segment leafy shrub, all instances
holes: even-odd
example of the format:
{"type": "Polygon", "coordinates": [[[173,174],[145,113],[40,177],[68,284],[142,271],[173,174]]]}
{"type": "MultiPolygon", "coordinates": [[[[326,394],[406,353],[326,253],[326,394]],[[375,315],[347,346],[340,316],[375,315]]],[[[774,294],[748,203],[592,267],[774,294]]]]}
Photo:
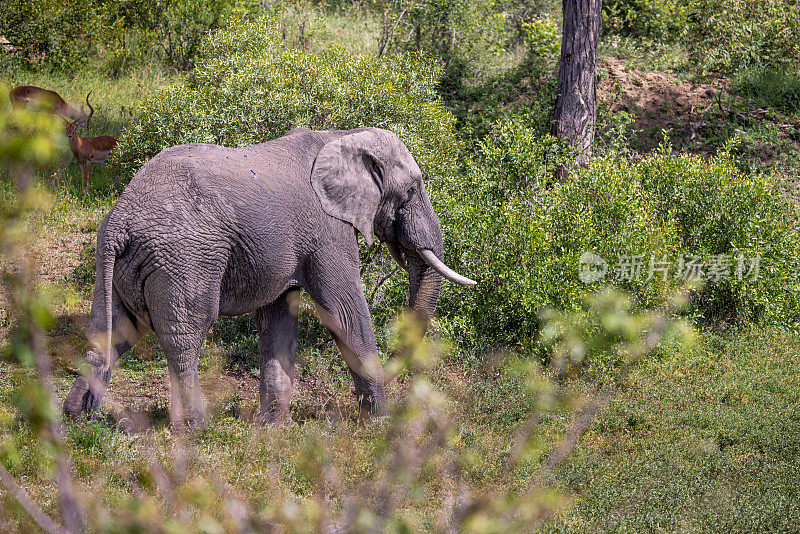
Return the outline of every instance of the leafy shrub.
{"type": "Polygon", "coordinates": [[[777,68],[796,67],[800,54],[800,4],[783,0],[738,0],[734,2],[726,0],[690,0],[689,7],[687,33],[689,59],[704,72],[715,72],[732,73],[745,68],[777,68]]]}
{"type": "MultiPolygon", "coordinates": [[[[548,189],[551,174],[564,159],[566,152],[551,136],[540,136],[522,124],[513,122],[502,125],[495,139],[482,144],[479,153],[469,166],[464,179],[458,181],[441,201],[440,218],[446,227],[461,229],[445,243],[452,249],[453,266],[478,280],[479,285],[467,292],[445,284],[443,292],[442,315],[447,318],[442,326],[453,339],[470,346],[523,342],[528,344],[537,331],[537,311],[545,305],[575,310],[592,288],[578,279],[579,256],[587,250],[611,260],[622,254],[634,254],[643,249],[658,254],[670,253],[675,247],[673,225],[659,221],[655,200],[643,190],[632,170],[611,160],[596,158],[589,168],[576,173],[567,181],[548,189]]],[[[640,303],[655,304],[660,302],[660,288],[654,279],[651,283],[635,282],[627,285],[637,296],[640,303]]]]}
{"type": "Polygon", "coordinates": [[[121,138],[114,160],[115,170],[129,179],[147,160],[166,147],[189,142],[206,142],[232,146],[251,145],[278,137],[294,127],[302,126],[314,129],[346,129],[362,126],[376,126],[392,130],[404,141],[428,176],[435,179],[453,171],[459,146],[453,130],[453,118],[439,101],[434,89],[442,68],[435,61],[414,55],[400,55],[385,61],[365,56],[351,56],[340,49],[307,52],[284,47],[274,18],[267,17],[235,29],[220,31],[205,43],[198,66],[186,80],[166,88],[143,103],[132,123],[121,138]]]}
{"type": "Polygon", "coordinates": [[[524,41],[529,53],[530,61],[544,62],[556,58],[560,50],[560,28],[558,22],[552,18],[548,17],[525,19],[521,24],[521,28],[524,35],[524,41]]]}
{"type": "Polygon", "coordinates": [[[219,28],[230,21],[249,16],[255,4],[246,0],[171,0],[147,0],[132,2],[122,2],[79,0],[66,0],[56,3],[39,0],[11,0],[0,3],[0,35],[5,37],[22,52],[11,62],[4,53],[0,58],[5,63],[20,63],[30,67],[45,66],[72,72],[91,63],[116,76],[131,64],[149,62],[155,58],[168,67],[184,70],[192,67],[201,42],[208,33],[219,28]]]}
{"type": "Polygon", "coordinates": [[[129,27],[136,31],[140,46],[152,49],[157,57],[166,65],[181,70],[187,70],[193,66],[202,41],[208,33],[221,27],[228,16],[233,13],[235,0],[173,0],[166,2],[159,0],[140,0],[136,2],[127,3],[122,9],[129,27]]]}
{"type": "Polygon", "coordinates": [[[644,187],[655,195],[661,205],[661,217],[674,219],[681,251],[706,257],[723,256],[732,261],[731,270],[739,269],[738,258],[759,258],[758,277],[738,275],[716,281],[708,280],[695,301],[696,310],[712,321],[752,321],[796,326],[800,319],[800,280],[797,275],[797,263],[800,252],[800,240],[796,208],[782,197],[773,178],[758,174],[745,175],[737,170],[734,164],[723,155],[707,161],[685,155],[675,156],[665,148],[660,152],[643,160],[636,166],[644,187]]]}
{"type": "Polygon", "coordinates": [[[96,55],[101,44],[112,42],[118,24],[112,13],[111,4],[89,0],[71,0],[55,3],[44,0],[9,0],[0,3],[0,33],[20,50],[20,56],[23,62],[31,66],[44,65],[65,70],[78,68],[86,64],[96,55]]]}
{"type": "Polygon", "coordinates": [[[775,69],[796,67],[800,52],[800,3],[781,0],[606,0],[603,4],[603,33],[640,39],[651,42],[684,44],[688,57],[688,65],[704,74],[712,72],[730,74],[749,68],[762,68],[775,69]]]}
{"type": "Polygon", "coordinates": [[[588,167],[575,171],[563,183],[551,184],[547,177],[566,155],[553,140],[519,122],[502,123],[493,139],[482,143],[463,180],[453,182],[438,198],[438,212],[445,227],[461,229],[449,234],[447,255],[452,266],[478,280],[478,285],[467,292],[446,284],[443,290],[441,327],[462,346],[483,347],[520,343],[527,346],[538,330],[537,312],[543,305],[573,310],[600,284],[583,284],[578,269],[582,252],[591,252],[606,260],[608,271],[604,280],[631,292],[637,307],[663,306],[665,295],[684,282],[685,264],[679,273],[681,258],[698,254],[705,265],[701,277],[707,282],[694,294],[692,313],[711,324],[751,321],[791,326],[800,323],[800,283],[795,272],[800,247],[795,210],[778,194],[774,180],[764,175],[744,175],[724,156],[709,161],[672,154],[666,149],[640,160],[614,156],[597,156],[588,167]],[[713,267],[722,269],[728,261],[728,276],[711,276],[713,267]],[[753,262],[758,259],[758,277],[753,262]]]}
{"type": "Polygon", "coordinates": [[[605,0],[602,7],[602,17],[603,33],[642,38],[660,41],[675,41],[680,38],[681,33],[687,23],[687,0],[605,0]]]}

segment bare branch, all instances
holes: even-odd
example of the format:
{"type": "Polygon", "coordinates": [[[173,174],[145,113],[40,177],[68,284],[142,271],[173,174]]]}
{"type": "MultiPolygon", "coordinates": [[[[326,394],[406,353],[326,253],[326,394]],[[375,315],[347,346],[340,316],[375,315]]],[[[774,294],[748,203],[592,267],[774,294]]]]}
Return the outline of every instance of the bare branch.
{"type": "Polygon", "coordinates": [[[71,534],[70,531],[58,524],[37,505],[26,491],[4,467],[0,464],[0,485],[10,494],[13,499],[19,503],[31,518],[41,529],[49,534],[71,534]]]}
{"type": "Polygon", "coordinates": [[[609,402],[613,395],[613,391],[609,389],[601,392],[595,400],[587,406],[575,420],[569,430],[567,434],[558,447],[552,451],[545,460],[540,469],[540,480],[547,476],[566,458],[570,455],[577,445],[579,440],[597,416],[609,402]]]}
{"type": "Polygon", "coordinates": [[[379,42],[378,58],[381,58],[395,30],[402,20],[407,12],[414,7],[415,7],[418,1],[414,1],[401,12],[391,29],[387,29],[385,20],[385,11],[384,14],[384,21],[379,42]]]}
{"type": "Polygon", "coordinates": [[[400,267],[396,267],[378,281],[371,292],[368,302],[372,306],[378,291],[384,283],[390,279],[394,274],[400,270],[400,267]]]}

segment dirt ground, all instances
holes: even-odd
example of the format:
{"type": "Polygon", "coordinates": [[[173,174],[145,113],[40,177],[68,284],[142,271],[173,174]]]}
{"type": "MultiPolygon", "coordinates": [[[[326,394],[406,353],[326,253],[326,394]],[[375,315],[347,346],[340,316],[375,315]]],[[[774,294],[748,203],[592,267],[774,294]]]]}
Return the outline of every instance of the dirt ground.
{"type": "Polygon", "coordinates": [[[600,79],[598,86],[598,101],[608,106],[611,112],[623,111],[632,115],[634,121],[631,126],[635,133],[638,150],[645,151],[655,148],[663,139],[661,129],[668,130],[672,139],[681,143],[693,141],[701,136],[706,123],[704,116],[717,105],[716,99],[723,84],[723,80],[713,83],[692,83],[679,80],[670,71],[654,72],[645,72],[628,67],[626,60],[615,57],[608,57],[600,61],[601,74],[604,70],[608,73],[600,79]]]}

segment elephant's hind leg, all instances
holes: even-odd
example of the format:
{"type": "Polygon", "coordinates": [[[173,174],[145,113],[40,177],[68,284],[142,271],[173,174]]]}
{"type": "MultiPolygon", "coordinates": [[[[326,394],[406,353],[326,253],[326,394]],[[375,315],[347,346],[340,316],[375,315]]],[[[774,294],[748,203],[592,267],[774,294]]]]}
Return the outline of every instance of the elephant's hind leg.
{"type": "Polygon", "coordinates": [[[70,418],[76,418],[84,414],[92,416],[96,413],[109,382],[111,371],[118,358],[136,344],[148,328],[125,309],[115,290],[112,295],[112,336],[113,350],[109,352],[106,347],[107,342],[104,310],[102,304],[93,303],[88,333],[91,348],[87,352],[84,357],[88,365],[84,368],[65,399],[63,409],[66,416],[70,418]]]}
{"type": "Polygon", "coordinates": [[[186,259],[182,265],[168,264],[147,280],[144,294],[155,334],[166,357],[170,379],[170,416],[172,424],[177,428],[185,425],[202,427],[208,422],[199,379],[199,358],[203,343],[218,314],[221,274],[213,264],[202,264],[192,257],[186,259]]]}
{"type": "Polygon", "coordinates": [[[259,330],[260,366],[260,400],[261,404],[260,419],[266,423],[284,423],[290,420],[289,406],[291,401],[292,389],[295,378],[295,359],[297,347],[298,325],[298,318],[300,298],[299,290],[290,290],[273,303],[258,309],[255,315],[259,330]]]}
{"type": "Polygon", "coordinates": [[[207,423],[207,415],[201,389],[199,377],[199,358],[203,341],[207,333],[208,328],[200,331],[177,334],[173,333],[165,333],[157,334],[160,344],[166,356],[170,379],[170,418],[173,424],[177,426],[184,425],[202,427],[207,423]]]}

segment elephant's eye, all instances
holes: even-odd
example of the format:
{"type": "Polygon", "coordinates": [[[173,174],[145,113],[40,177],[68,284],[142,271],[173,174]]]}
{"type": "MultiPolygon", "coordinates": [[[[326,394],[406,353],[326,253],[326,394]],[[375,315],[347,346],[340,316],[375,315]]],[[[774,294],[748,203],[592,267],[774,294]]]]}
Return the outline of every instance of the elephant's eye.
{"type": "Polygon", "coordinates": [[[417,192],[417,187],[416,185],[412,185],[407,191],[406,198],[405,202],[408,202],[413,199],[417,192]]]}

